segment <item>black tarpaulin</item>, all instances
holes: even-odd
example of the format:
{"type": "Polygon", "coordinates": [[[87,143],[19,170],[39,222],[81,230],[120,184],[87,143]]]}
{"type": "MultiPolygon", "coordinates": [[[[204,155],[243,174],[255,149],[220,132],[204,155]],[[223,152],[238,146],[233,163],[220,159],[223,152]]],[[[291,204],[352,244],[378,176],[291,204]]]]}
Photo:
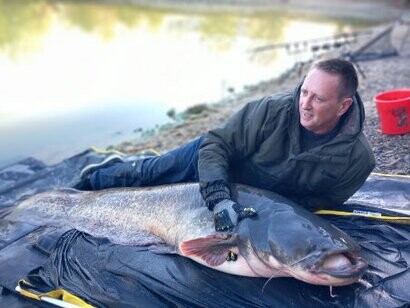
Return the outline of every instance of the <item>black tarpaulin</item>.
{"type": "MultiPolygon", "coordinates": [[[[62,288],[99,307],[133,307],[137,306],[158,307],[166,306],[195,307],[247,306],[252,307],[400,307],[410,303],[410,270],[410,227],[361,217],[323,216],[359,242],[363,256],[370,266],[359,283],[349,286],[333,288],[333,297],[328,287],[310,285],[291,278],[279,278],[271,279],[240,277],[218,272],[176,255],[157,255],[142,247],[114,245],[105,239],[95,238],[79,231],[43,227],[39,228],[27,224],[12,223],[0,218],[0,306],[50,306],[46,304],[23,298],[15,293],[14,289],[20,279],[25,278],[41,291],[62,288]]],[[[105,156],[89,151],[69,159],[55,166],[48,167],[34,160],[27,160],[19,165],[0,170],[0,210],[5,211],[29,195],[61,186],[70,186],[77,180],[78,172],[86,164],[100,160],[105,156]]],[[[356,207],[405,215],[410,209],[410,178],[372,176],[346,206],[348,210],[356,207]]]]}

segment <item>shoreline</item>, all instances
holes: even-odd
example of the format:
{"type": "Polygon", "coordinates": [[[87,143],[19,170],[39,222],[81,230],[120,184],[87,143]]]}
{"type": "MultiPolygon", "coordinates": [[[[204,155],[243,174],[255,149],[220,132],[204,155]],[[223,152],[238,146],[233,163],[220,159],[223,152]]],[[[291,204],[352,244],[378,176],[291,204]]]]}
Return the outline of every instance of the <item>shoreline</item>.
{"type": "Polygon", "coordinates": [[[281,11],[285,13],[305,14],[312,16],[325,16],[331,18],[342,19],[346,18],[373,21],[386,21],[394,19],[399,16],[404,8],[409,7],[408,1],[404,0],[398,0],[394,2],[386,0],[370,0],[357,2],[353,0],[248,0],[178,0],[174,1],[164,0],[121,0],[117,1],[109,0],[104,0],[105,3],[114,3],[145,7],[156,9],[174,9],[183,12],[220,12],[233,11],[249,13],[272,11],[281,11]]]}

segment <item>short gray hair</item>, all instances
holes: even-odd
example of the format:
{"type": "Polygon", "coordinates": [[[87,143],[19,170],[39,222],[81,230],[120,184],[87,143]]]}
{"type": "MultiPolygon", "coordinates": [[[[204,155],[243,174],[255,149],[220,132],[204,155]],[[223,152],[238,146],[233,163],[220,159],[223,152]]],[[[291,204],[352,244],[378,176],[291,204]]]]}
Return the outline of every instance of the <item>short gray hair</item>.
{"type": "Polygon", "coordinates": [[[334,58],[318,61],[313,64],[312,69],[316,68],[326,72],[330,74],[335,74],[341,76],[341,81],[340,94],[339,92],[340,97],[353,97],[357,91],[358,85],[358,77],[355,68],[351,62],[340,58],[334,58]]]}

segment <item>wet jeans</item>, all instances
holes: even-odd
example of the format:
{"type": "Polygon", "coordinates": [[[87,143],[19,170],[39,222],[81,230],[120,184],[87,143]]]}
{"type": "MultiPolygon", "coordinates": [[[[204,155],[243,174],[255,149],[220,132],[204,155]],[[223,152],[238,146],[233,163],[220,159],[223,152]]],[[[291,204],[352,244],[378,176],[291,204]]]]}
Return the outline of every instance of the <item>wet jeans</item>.
{"type": "Polygon", "coordinates": [[[139,160],[127,162],[118,162],[108,167],[97,170],[91,175],[90,180],[91,187],[95,190],[114,187],[147,186],[185,182],[198,182],[198,158],[199,148],[205,137],[202,136],[162,155],[146,158],[139,160]]]}

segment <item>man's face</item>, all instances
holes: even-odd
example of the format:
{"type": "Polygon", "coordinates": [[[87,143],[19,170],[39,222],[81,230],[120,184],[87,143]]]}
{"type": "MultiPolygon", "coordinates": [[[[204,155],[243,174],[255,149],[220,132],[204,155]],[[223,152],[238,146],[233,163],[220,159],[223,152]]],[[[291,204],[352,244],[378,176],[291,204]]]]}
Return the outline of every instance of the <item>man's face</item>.
{"type": "Polygon", "coordinates": [[[332,130],[336,125],[341,117],[348,109],[352,102],[352,98],[339,98],[339,89],[340,77],[335,74],[331,74],[316,68],[308,73],[302,85],[299,101],[300,124],[308,130],[316,134],[323,134],[332,130]]]}

